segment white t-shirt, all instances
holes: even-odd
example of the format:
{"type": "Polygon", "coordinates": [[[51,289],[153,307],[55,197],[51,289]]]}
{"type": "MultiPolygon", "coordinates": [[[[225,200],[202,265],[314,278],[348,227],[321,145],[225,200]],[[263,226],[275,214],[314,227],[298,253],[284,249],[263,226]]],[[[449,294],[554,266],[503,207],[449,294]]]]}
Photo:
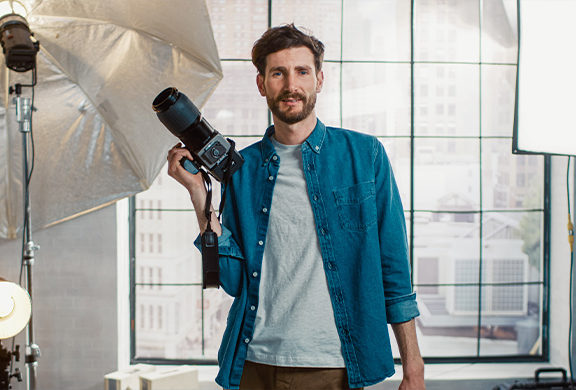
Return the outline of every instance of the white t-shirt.
{"type": "Polygon", "coordinates": [[[280,163],[274,190],[263,259],[258,306],[253,337],[248,347],[247,360],[268,365],[307,367],[344,367],[340,341],[335,324],[333,309],[329,294],[311,203],[309,198],[303,169],[301,145],[284,145],[272,138],[280,163]]]}

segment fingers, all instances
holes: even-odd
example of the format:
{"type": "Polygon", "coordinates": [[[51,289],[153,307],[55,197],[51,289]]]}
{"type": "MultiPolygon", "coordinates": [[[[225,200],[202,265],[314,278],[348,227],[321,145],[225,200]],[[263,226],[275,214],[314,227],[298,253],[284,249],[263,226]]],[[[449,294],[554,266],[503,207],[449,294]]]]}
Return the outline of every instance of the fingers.
{"type": "Polygon", "coordinates": [[[205,196],[205,189],[202,175],[195,175],[185,169],[180,162],[184,157],[190,160],[194,160],[189,150],[182,146],[182,144],[178,143],[168,151],[167,159],[168,161],[168,175],[173,178],[181,184],[189,191],[191,196],[205,196]]]}
{"type": "Polygon", "coordinates": [[[168,175],[175,179],[189,189],[203,183],[201,176],[197,177],[192,173],[188,171],[182,166],[181,161],[184,157],[190,160],[194,160],[189,150],[178,143],[168,151],[167,159],[168,161],[168,175]]]}
{"type": "Polygon", "coordinates": [[[180,162],[180,160],[184,157],[189,158],[187,159],[193,160],[193,158],[191,154],[188,149],[184,148],[181,144],[177,144],[172,148],[168,151],[167,159],[170,165],[174,164],[176,162],[180,162]]]}

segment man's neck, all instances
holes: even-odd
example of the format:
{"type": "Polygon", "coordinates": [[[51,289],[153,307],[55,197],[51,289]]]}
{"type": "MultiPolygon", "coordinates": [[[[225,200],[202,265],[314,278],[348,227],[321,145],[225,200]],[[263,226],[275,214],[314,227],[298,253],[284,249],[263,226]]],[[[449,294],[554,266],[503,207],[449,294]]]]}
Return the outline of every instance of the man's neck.
{"type": "Polygon", "coordinates": [[[308,117],[301,121],[293,124],[288,124],[279,120],[274,116],[274,128],[275,132],[274,134],[277,141],[286,145],[293,145],[302,144],[312,132],[316,126],[317,120],[315,112],[312,112],[308,117]]]}

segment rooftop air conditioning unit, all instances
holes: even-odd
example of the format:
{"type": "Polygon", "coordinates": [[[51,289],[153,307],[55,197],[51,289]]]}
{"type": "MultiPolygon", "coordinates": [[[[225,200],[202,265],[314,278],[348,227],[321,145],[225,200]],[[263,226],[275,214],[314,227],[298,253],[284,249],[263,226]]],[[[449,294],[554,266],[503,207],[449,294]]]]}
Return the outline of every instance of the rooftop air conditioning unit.
{"type": "Polygon", "coordinates": [[[141,374],[155,370],[154,366],[142,364],[138,364],[123,370],[121,370],[105,375],[105,390],[140,390],[140,376],[141,374]]]}
{"type": "Polygon", "coordinates": [[[178,366],[174,367],[158,368],[157,370],[140,375],[140,390],[199,390],[198,370],[195,368],[187,366],[178,366]]]}

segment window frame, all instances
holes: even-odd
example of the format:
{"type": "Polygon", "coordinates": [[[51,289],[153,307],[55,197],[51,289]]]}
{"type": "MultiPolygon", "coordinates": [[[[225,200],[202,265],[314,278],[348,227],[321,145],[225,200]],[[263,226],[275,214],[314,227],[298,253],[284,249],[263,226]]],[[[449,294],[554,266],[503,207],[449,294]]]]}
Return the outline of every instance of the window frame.
{"type": "MultiPolygon", "coordinates": [[[[415,21],[414,16],[415,5],[418,0],[410,0],[410,61],[344,61],[340,47],[340,60],[328,60],[324,62],[340,65],[340,126],[343,121],[342,96],[343,92],[342,69],[345,64],[364,63],[372,64],[385,63],[405,64],[410,66],[410,135],[377,136],[381,141],[387,139],[410,139],[410,188],[408,205],[405,205],[405,213],[408,217],[408,235],[409,241],[411,274],[414,279],[414,261],[415,223],[416,213],[458,213],[450,210],[425,210],[415,209],[414,189],[415,185],[415,141],[419,139],[463,139],[477,139],[480,150],[479,156],[480,192],[482,192],[482,149],[483,139],[512,139],[512,135],[508,136],[482,136],[482,65],[515,66],[517,73],[519,68],[518,60],[514,63],[495,63],[483,62],[481,54],[478,62],[464,63],[470,66],[478,66],[479,76],[480,110],[479,136],[429,136],[417,135],[415,115],[424,107],[415,103],[415,89],[420,88],[430,94],[434,87],[423,83],[415,88],[415,67],[420,64],[435,65],[450,65],[463,63],[444,61],[415,61],[414,25],[415,21]]],[[[550,282],[551,202],[551,159],[547,155],[543,159],[543,184],[542,193],[543,197],[542,208],[516,210],[520,212],[539,212],[542,217],[542,274],[540,282],[523,282],[522,285],[539,284],[542,289],[540,328],[542,340],[541,353],[537,355],[504,355],[484,356],[480,354],[482,322],[482,294],[479,294],[476,356],[423,357],[426,363],[489,363],[512,362],[543,362],[549,360],[550,282]]],[[[144,358],[136,356],[136,287],[141,284],[136,284],[136,248],[137,244],[136,215],[137,211],[145,211],[161,213],[163,209],[147,209],[137,208],[135,197],[129,199],[130,301],[130,363],[216,365],[217,359],[182,359],[144,358]]],[[[478,215],[481,231],[483,226],[483,218],[486,213],[504,211],[511,209],[495,210],[485,209],[481,201],[478,209],[466,213],[478,215]]],[[[417,284],[412,280],[414,287],[429,287],[452,286],[456,288],[461,284],[417,284]]],[[[272,26],[272,11],[275,0],[268,0],[268,26],[272,26]]],[[[479,235],[480,246],[479,267],[483,265],[483,233],[479,235]]],[[[480,289],[495,283],[483,283],[480,275],[478,283],[473,283],[480,289]]],[[[250,61],[246,59],[229,58],[222,58],[221,62],[250,61]]],[[[204,290],[202,290],[202,328],[204,323],[204,290]]],[[[449,86],[443,89],[445,95],[453,96],[449,86]]],[[[436,107],[425,107],[426,112],[434,112],[436,107]]],[[[482,23],[479,23],[480,35],[480,45],[482,40],[482,23]]],[[[272,122],[271,113],[267,112],[268,124],[272,122]]],[[[191,283],[185,285],[201,287],[201,283],[191,283]]],[[[261,135],[245,135],[242,137],[261,137],[261,135]]],[[[341,9],[344,10],[344,0],[340,0],[341,9]]],[[[483,0],[478,0],[481,13],[483,0]]],[[[166,326],[166,318],[162,318],[162,325],[166,326]]],[[[509,282],[495,285],[510,285],[509,282]]],[[[518,10],[520,0],[516,0],[518,10]]],[[[204,333],[202,342],[204,346],[204,333]]]]}

